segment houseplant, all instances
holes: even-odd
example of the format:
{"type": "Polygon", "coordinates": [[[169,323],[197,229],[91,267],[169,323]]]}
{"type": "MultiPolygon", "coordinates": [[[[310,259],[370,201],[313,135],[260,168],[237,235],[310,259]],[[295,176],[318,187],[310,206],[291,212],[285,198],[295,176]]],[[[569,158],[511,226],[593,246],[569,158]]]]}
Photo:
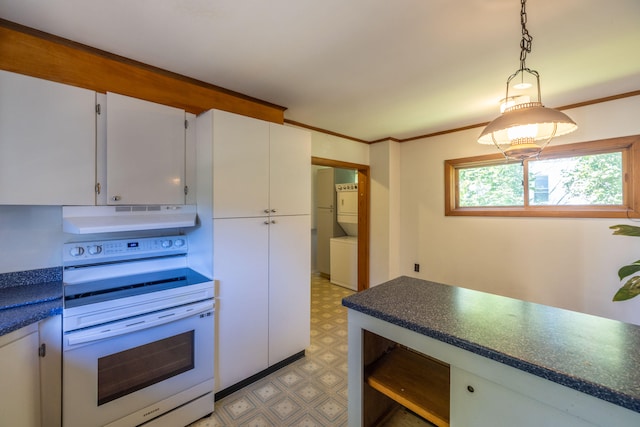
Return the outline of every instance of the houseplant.
{"type": "MultiPolygon", "coordinates": [[[[640,275],[636,274],[640,271],[640,259],[631,264],[622,266],[618,271],[618,275],[621,281],[622,279],[629,278],[613,297],[613,301],[622,301],[630,299],[640,295],[640,275]]],[[[614,225],[609,228],[614,230],[613,234],[616,235],[635,236],[640,237],[640,227],[628,225],[614,225]]]]}

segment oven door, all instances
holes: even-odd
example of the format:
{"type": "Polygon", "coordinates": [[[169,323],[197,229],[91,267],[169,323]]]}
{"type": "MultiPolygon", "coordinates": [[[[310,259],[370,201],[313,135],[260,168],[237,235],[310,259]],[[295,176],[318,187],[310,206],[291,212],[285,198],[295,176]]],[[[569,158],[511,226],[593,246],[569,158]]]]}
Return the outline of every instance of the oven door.
{"type": "Polygon", "coordinates": [[[209,394],[211,404],[209,412],[213,411],[214,329],[213,299],[185,306],[169,309],[112,323],[65,333],[63,339],[63,427],[112,426],[136,426],[162,415],[171,410],[209,394]]]}

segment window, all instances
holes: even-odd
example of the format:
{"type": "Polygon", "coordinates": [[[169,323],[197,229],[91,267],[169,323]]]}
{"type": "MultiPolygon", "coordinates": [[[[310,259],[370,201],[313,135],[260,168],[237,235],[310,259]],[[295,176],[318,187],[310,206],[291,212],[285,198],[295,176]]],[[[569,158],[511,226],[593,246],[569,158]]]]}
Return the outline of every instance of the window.
{"type": "Polygon", "coordinates": [[[640,135],[582,143],[548,147],[539,157],[521,162],[508,162],[499,154],[479,157],[445,160],[445,215],[501,216],[605,217],[638,217],[640,212],[640,184],[634,186],[633,170],[640,168],[640,135]]]}

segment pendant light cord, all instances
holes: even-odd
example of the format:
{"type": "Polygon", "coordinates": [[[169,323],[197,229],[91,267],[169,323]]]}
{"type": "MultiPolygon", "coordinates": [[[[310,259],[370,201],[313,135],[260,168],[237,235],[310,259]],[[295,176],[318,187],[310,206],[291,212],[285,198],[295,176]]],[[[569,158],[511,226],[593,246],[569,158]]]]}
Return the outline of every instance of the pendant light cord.
{"type": "Polygon", "coordinates": [[[533,38],[529,33],[526,27],[527,20],[526,7],[526,0],[521,0],[521,20],[522,38],[520,44],[521,49],[520,60],[520,69],[523,70],[525,69],[525,62],[527,53],[531,53],[531,47],[533,38]]]}

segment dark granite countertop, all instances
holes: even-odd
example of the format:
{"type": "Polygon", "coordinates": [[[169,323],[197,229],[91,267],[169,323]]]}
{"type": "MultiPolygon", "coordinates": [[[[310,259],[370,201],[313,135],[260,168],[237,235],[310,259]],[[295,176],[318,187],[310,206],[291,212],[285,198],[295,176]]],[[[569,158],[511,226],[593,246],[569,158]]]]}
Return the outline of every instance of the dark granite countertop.
{"type": "Polygon", "coordinates": [[[62,286],[61,267],[0,274],[0,335],[3,335],[62,312],[62,286]]]}
{"type": "Polygon", "coordinates": [[[634,411],[640,411],[640,326],[566,310],[476,291],[403,276],[343,299],[343,306],[433,338],[634,411]]]}

